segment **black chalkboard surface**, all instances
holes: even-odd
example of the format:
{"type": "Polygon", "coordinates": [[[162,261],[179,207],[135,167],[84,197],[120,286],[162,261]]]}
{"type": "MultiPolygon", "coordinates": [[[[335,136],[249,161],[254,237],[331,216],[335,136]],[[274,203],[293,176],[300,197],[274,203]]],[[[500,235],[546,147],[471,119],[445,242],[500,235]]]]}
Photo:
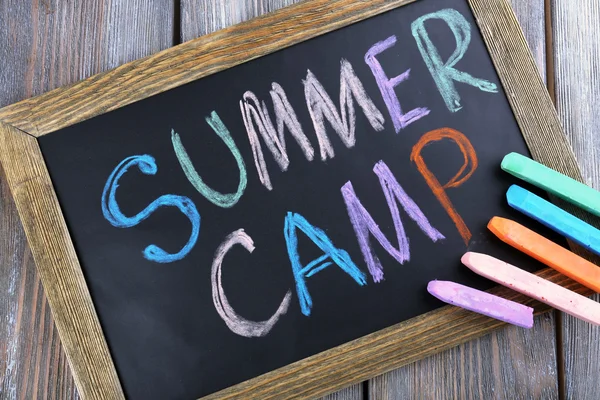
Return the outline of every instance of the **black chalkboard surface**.
{"type": "MultiPolygon", "coordinates": [[[[426,293],[426,284],[433,279],[453,280],[485,290],[493,286],[460,265],[460,256],[467,250],[488,253],[534,271],[541,266],[509,250],[485,230],[490,217],[498,215],[533,225],[505,206],[504,195],[512,180],[499,169],[501,158],[509,152],[529,153],[466,0],[422,0],[41,137],[39,141],[114,360],[128,399],[190,399],[203,396],[440,307],[441,303],[426,293]]],[[[545,236],[560,240],[536,225],[545,236]]]]}

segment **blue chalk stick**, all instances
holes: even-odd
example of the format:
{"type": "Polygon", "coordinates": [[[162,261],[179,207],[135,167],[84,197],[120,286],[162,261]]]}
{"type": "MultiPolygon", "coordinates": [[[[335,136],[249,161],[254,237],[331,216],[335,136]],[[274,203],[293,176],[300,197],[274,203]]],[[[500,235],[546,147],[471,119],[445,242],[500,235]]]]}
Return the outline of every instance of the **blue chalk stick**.
{"type": "Polygon", "coordinates": [[[569,238],[597,254],[600,254],[600,231],[594,227],[547,201],[540,197],[517,185],[512,185],[507,192],[507,201],[511,207],[538,221],[549,228],[569,238]]]}
{"type": "Polygon", "coordinates": [[[502,169],[516,177],[536,186],[596,215],[600,216],[600,192],[559,172],[545,166],[525,156],[513,152],[504,157],[501,164],[502,169]]]}

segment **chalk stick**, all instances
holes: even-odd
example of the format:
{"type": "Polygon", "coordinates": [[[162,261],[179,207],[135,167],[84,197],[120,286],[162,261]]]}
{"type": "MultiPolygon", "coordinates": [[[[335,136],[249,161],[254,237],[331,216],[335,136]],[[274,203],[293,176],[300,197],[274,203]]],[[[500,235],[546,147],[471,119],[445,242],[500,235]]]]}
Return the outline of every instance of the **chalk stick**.
{"type": "Polygon", "coordinates": [[[531,328],[533,325],[533,309],[515,302],[453,282],[436,280],[429,282],[427,289],[429,293],[444,302],[493,318],[525,328],[531,328]]]}
{"type": "Polygon", "coordinates": [[[515,153],[511,153],[505,156],[501,164],[501,168],[505,171],[527,182],[543,189],[567,201],[596,215],[600,215],[600,193],[592,188],[543,165],[525,156],[515,153]]]}
{"type": "Polygon", "coordinates": [[[532,274],[505,262],[484,254],[468,252],[461,259],[462,263],[474,272],[489,279],[551,306],[575,317],[596,325],[600,325],[600,304],[590,299],[573,292],[551,282],[540,278],[532,274]]]}
{"type": "Polygon", "coordinates": [[[506,243],[578,282],[592,289],[597,292],[600,292],[600,268],[594,264],[577,255],[531,230],[511,220],[498,217],[493,217],[488,224],[488,228],[499,238],[506,243]]]}
{"type": "Polygon", "coordinates": [[[600,231],[591,225],[572,215],[544,199],[517,185],[512,185],[507,192],[506,196],[508,203],[511,207],[536,220],[551,229],[569,238],[584,247],[600,255],[600,231]]]}

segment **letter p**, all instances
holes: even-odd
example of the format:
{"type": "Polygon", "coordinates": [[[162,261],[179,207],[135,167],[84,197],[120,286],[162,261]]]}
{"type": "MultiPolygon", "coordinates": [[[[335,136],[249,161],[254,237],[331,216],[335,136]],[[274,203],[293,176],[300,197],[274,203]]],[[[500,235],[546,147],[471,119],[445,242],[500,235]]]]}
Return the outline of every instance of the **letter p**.
{"type": "Polygon", "coordinates": [[[471,233],[464,221],[455,209],[446,193],[446,189],[458,187],[468,180],[477,168],[478,164],[477,156],[473,147],[467,137],[460,132],[450,128],[442,128],[426,133],[413,148],[411,155],[411,159],[416,165],[418,170],[423,176],[431,190],[453,221],[465,243],[467,245],[471,237],[471,233]],[[444,139],[449,139],[455,142],[459,148],[464,158],[464,163],[454,177],[449,180],[446,184],[442,185],[436,177],[429,169],[426,164],[421,153],[424,147],[434,142],[440,141],[444,139]]]}

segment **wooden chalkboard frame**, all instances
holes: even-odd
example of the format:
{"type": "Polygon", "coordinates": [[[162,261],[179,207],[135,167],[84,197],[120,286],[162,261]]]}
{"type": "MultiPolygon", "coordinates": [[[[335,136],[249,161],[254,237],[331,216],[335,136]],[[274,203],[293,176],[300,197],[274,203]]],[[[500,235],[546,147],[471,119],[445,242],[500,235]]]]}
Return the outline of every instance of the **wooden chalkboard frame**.
{"type": "MultiPolygon", "coordinates": [[[[124,395],[63,215],[38,143],[37,138],[57,130],[323,34],[418,0],[310,0],[180,45],[63,88],[0,109],[0,157],[76,383],[82,399],[123,399],[124,395]]],[[[320,396],[383,373],[488,333],[505,324],[482,316],[447,306],[281,368],[206,397],[232,399],[310,398],[320,396]]],[[[508,0],[468,0],[524,138],[535,159],[580,181],[582,177],[573,153],[566,140],[556,113],[508,0]]],[[[589,290],[552,270],[547,269],[537,273],[542,277],[581,293],[590,294],[589,290]]],[[[507,289],[495,288],[492,292],[535,307],[538,314],[550,308],[507,289]]],[[[589,221],[590,216],[569,205],[561,204],[565,209],[589,221]]]]}

